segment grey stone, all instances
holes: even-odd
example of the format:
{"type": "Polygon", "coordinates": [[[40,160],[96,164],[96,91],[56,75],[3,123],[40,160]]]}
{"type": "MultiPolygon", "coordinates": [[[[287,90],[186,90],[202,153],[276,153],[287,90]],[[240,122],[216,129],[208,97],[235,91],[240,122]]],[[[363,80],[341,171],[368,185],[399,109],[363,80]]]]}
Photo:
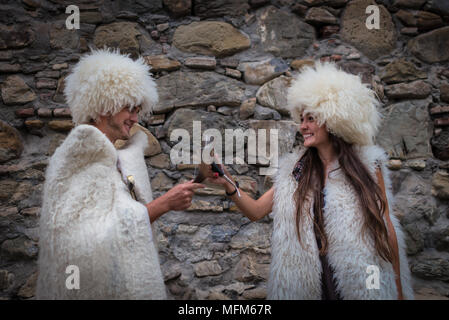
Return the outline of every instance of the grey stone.
{"type": "Polygon", "coordinates": [[[281,119],[281,115],[275,110],[265,107],[259,106],[261,105],[256,105],[254,114],[254,118],[258,120],[271,120],[269,119],[279,120],[281,119]]]}
{"type": "Polygon", "coordinates": [[[182,268],[180,264],[175,264],[167,266],[165,263],[162,267],[164,279],[164,281],[168,281],[179,277],[182,273],[182,268]]]}
{"type": "MultiPolygon", "coordinates": [[[[125,53],[129,53],[135,58],[140,52],[140,46],[138,38],[143,34],[137,29],[138,24],[131,22],[115,22],[110,24],[100,26],[95,30],[94,39],[93,38],[94,43],[97,48],[102,48],[105,46],[115,48],[119,48],[121,52],[125,53]]],[[[146,39],[151,42],[153,40],[146,39]]]]}
{"type": "Polygon", "coordinates": [[[4,269],[0,270],[0,290],[5,291],[12,287],[13,286],[15,277],[13,273],[11,273],[7,270],[2,270],[4,269]]]}
{"type": "Polygon", "coordinates": [[[386,150],[390,157],[410,159],[420,157],[426,157],[430,155],[430,147],[429,143],[431,136],[430,120],[427,108],[430,101],[428,100],[415,100],[393,104],[382,110],[384,117],[382,124],[377,137],[377,142],[386,150]]]}
{"type": "Polygon", "coordinates": [[[3,163],[12,159],[15,159],[20,157],[24,148],[22,140],[18,131],[14,128],[9,125],[4,121],[0,120],[0,163],[3,163]]]}
{"type": "Polygon", "coordinates": [[[0,27],[0,49],[16,49],[26,47],[33,43],[35,39],[35,35],[31,28],[20,24],[15,24],[10,26],[1,24],[0,27]]]}
{"type": "Polygon", "coordinates": [[[349,0],[305,0],[303,1],[306,5],[311,6],[313,6],[328,5],[332,7],[340,7],[345,5],[349,0]]]}
{"type": "Polygon", "coordinates": [[[102,23],[103,19],[102,13],[99,11],[84,11],[80,13],[80,23],[89,24],[98,24],[102,23]]]}
{"type": "Polygon", "coordinates": [[[175,17],[179,17],[192,14],[191,13],[192,4],[192,0],[163,0],[164,5],[168,8],[168,9],[175,17]]]}
{"type": "Polygon", "coordinates": [[[436,135],[435,135],[431,138],[432,152],[434,156],[441,160],[449,160],[449,130],[443,130],[440,134],[436,135]]]}
{"type": "Polygon", "coordinates": [[[385,87],[385,94],[391,99],[419,99],[426,98],[431,92],[431,85],[427,83],[422,80],[418,80],[408,83],[403,83],[393,84],[385,87]]]}
{"type": "Polygon", "coordinates": [[[434,239],[435,243],[435,247],[437,250],[449,252],[449,225],[447,221],[444,223],[438,224],[435,229],[432,230],[432,238],[434,239]]]}
{"type": "Polygon", "coordinates": [[[442,258],[426,258],[424,261],[424,259],[413,262],[410,267],[412,273],[421,278],[428,279],[447,281],[449,281],[449,260],[442,258]]]}
{"type": "Polygon", "coordinates": [[[160,191],[166,191],[172,188],[173,186],[173,181],[167,177],[164,173],[160,172],[151,180],[151,185],[153,190],[160,191]]]}
{"type": "Polygon", "coordinates": [[[173,71],[177,70],[181,68],[181,64],[180,62],[176,60],[170,59],[164,55],[159,55],[155,56],[148,56],[144,57],[145,60],[147,64],[151,66],[151,72],[172,71],[173,71]]]}
{"type": "Polygon", "coordinates": [[[362,19],[359,17],[367,17],[365,12],[367,7],[376,3],[371,0],[355,0],[348,3],[342,15],[341,22],[341,29],[340,33],[343,41],[350,43],[358,49],[369,58],[373,60],[390,53],[395,47],[397,38],[396,29],[392,20],[391,16],[386,8],[382,5],[378,5],[380,15],[379,19],[380,23],[379,29],[368,29],[366,26],[366,18],[362,19]]]}
{"type": "Polygon", "coordinates": [[[438,15],[430,12],[424,11],[418,11],[416,15],[417,22],[417,26],[420,31],[423,30],[428,30],[440,27],[444,25],[442,18],[438,15]]]}
{"type": "Polygon", "coordinates": [[[408,8],[414,9],[418,9],[422,7],[422,5],[428,0],[395,0],[394,2],[394,6],[408,8]]]}
{"type": "Polygon", "coordinates": [[[254,85],[261,85],[268,81],[273,79],[277,77],[288,70],[288,65],[281,59],[274,58],[272,59],[267,59],[262,61],[254,62],[244,62],[239,64],[238,69],[244,73],[244,79],[246,83],[254,85]]]}
{"type": "Polygon", "coordinates": [[[432,182],[432,195],[441,199],[449,200],[449,173],[448,173],[444,171],[438,171],[433,175],[432,182]]]}
{"type": "Polygon", "coordinates": [[[70,30],[66,28],[65,21],[58,21],[52,25],[49,33],[50,39],[50,44],[52,49],[77,49],[80,39],[76,29],[72,29],[70,30]]]}
{"type": "Polygon", "coordinates": [[[252,116],[254,114],[256,103],[256,98],[253,98],[243,101],[240,107],[240,111],[239,116],[240,114],[240,119],[245,120],[252,116]]]}
{"type": "Polygon", "coordinates": [[[187,67],[201,69],[211,70],[215,69],[216,65],[216,59],[213,57],[195,57],[191,58],[187,58],[184,63],[187,67]]]}
{"type": "Polygon", "coordinates": [[[258,30],[261,40],[262,47],[264,51],[283,58],[293,58],[302,57],[315,38],[315,32],[313,27],[303,22],[295,15],[270,6],[258,14],[258,30]]]}
{"type": "Polygon", "coordinates": [[[292,78],[281,76],[266,83],[261,87],[258,90],[256,95],[257,101],[260,105],[274,109],[284,115],[290,114],[286,108],[287,102],[287,93],[288,89],[291,84],[292,78]]]}
{"type": "Polygon", "coordinates": [[[418,229],[421,234],[419,235],[413,235],[413,237],[422,237],[425,232],[427,232],[426,226],[435,224],[439,216],[438,207],[435,198],[431,196],[431,189],[429,183],[429,181],[422,178],[417,174],[412,172],[402,173],[402,179],[393,179],[393,187],[396,188],[400,185],[400,190],[395,196],[394,206],[393,210],[400,218],[403,225],[408,226],[412,224],[416,224],[411,231],[418,229]]]}
{"type": "Polygon", "coordinates": [[[449,60],[449,26],[427,32],[429,33],[422,34],[410,40],[407,45],[408,49],[417,57],[422,60],[428,63],[432,63],[443,62],[449,60]]]}
{"type": "Polygon", "coordinates": [[[422,230],[418,227],[416,223],[411,223],[403,227],[403,228],[405,235],[406,251],[407,255],[414,255],[419,253],[423,251],[424,247],[424,239],[422,230]]]}
{"type": "Polygon", "coordinates": [[[373,75],[375,74],[375,70],[373,66],[371,65],[353,61],[347,61],[349,62],[344,62],[339,64],[343,70],[349,73],[351,73],[355,75],[360,75],[361,78],[363,83],[367,83],[371,84],[373,75]]]}
{"type": "Polygon", "coordinates": [[[18,64],[2,63],[0,63],[0,72],[3,73],[15,73],[20,72],[21,68],[22,67],[18,64]]]}
{"type": "Polygon", "coordinates": [[[238,70],[233,69],[229,68],[225,68],[225,75],[236,79],[240,79],[242,77],[242,73],[238,70]]]}
{"type": "Polygon", "coordinates": [[[381,75],[381,79],[388,84],[417,80],[418,79],[423,79],[427,78],[426,72],[418,69],[412,62],[408,61],[403,58],[395,60],[388,64],[383,71],[381,75]]]}
{"type": "Polygon", "coordinates": [[[8,76],[1,86],[1,95],[4,103],[9,105],[18,104],[25,104],[33,101],[37,98],[36,95],[28,85],[24,81],[20,76],[16,75],[8,76]]]}
{"type": "Polygon", "coordinates": [[[36,257],[38,252],[38,248],[37,243],[26,239],[25,237],[20,237],[18,238],[4,241],[1,247],[1,254],[8,258],[8,259],[13,260],[32,259],[36,257]]]}
{"type": "Polygon", "coordinates": [[[157,155],[150,158],[149,161],[150,166],[161,169],[168,169],[170,166],[170,160],[169,156],[163,153],[161,153],[157,155]]]}
{"type": "Polygon", "coordinates": [[[223,115],[229,116],[232,115],[232,114],[235,110],[235,108],[226,106],[222,106],[224,107],[220,107],[215,111],[223,115]]]}
{"type": "Polygon", "coordinates": [[[266,281],[268,279],[269,271],[269,263],[264,264],[258,263],[259,259],[255,259],[252,255],[244,255],[237,264],[234,271],[234,276],[236,280],[243,282],[258,281],[262,280],[266,281]]]}
{"type": "Polygon", "coordinates": [[[165,113],[175,108],[186,107],[205,107],[209,105],[222,106],[239,106],[244,98],[244,86],[241,82],[213,72],[206,72],[196,73],[177,71],[161,77],[156,80],[159,90],[159,102],[154,108],[154,113],[165,113]]]}
{"type": "Polygon", "coordinates": [[[331,13],[327,10],[323,8],[311,7],[308,11],[305,17],[305,21],[308,23],[319,26],[321,25],[330,24],[339,24],[338,18],[337,18],[331,13]]]}
{"type": "Polygon", "coordinates": [[[163,8],[162,1],[162,0],[143,1],[127,0],[120,0],[118,4],[118,9],[121,10],[126,10],[130,12],[139,14],[146,13],[158,12],[163,8]]]}
{"type": "Polygon", "coordinates": [[[194,15],[204,18],[218,17],[226,15],[235,16],[242,16],[246,13],[249,8],[248,1],[236,0],[195,0],[194,11],[194,15]]]}
{"type": "MultiPolygon", "coordinates": [[[[449,4],[447,1],[443,0],[433,0],[431,1],[427,1],[425,8],[431,11],[437,12],[438,14],[443,15],[449,15],[449,4]]],[[[416,1],[418,0],[413,0],[416,1]]]]}
{"type": "Polygon", "coordinates": [[[26,299],[34,297],[36,289],[38,274],[36,271],[35,273],[30,276],[27,280],[25,284],[21,287],[18,293],[18,296],[26,299]]]}
{"type": "Polygon", "coordinates": [[[445,102],[449,102],[449,83],[445,82],[446,83],[442,83],[440,87],[440,100],[444,101],[445,102]]]}
{"type": "Polygon", "coordinates": [[[251,223],[241,228],[239,232],[233,237],[230,244],[231,248],[236,249],[254,249],[260,252],[268,252],[270,247],[271,237],[271,227],[269,224],[261,223],[251,223]]]}
{"type": "Polygon", "coordinates": [[[188,52],[206,55],[213,55],[217,57],[222,57],[231,55],[249,48],[251,44],[250,38],[228,23],[217,21],[202,21],[200,22],[193,22],[188,25],[182,25],[177,28],[173,37],[173,45],[180,50],[188,52]]]}

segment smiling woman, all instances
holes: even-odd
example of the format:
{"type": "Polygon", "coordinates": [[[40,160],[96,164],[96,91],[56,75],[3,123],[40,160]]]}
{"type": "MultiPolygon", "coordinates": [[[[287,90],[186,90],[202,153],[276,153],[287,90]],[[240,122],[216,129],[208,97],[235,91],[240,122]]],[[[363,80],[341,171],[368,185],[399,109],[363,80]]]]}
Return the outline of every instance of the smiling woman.
{"type": "Polygon", "coordinates": [[[329,135],[326,128],[325,124],[319,126],[316,121],[314,116],[311,113],[301,115],[300,122],[300,131],[304,138],[304,147],[317,147],[321,145],[326,145],[329,141],[329,135]]]}
{"type": "Polygon", "coordinates": [[[224,185],[227,192],[242,212],[254,222],[273,212],[272,256],[268,292],[268,299],[413,299],[413,293],[401,226],[394,214],[390,216],[391,186],[384,163],[386,159],[385,152],[372,143],[380,122],[378,103],[372,90],[363,85],[359,77],[341,71],[333,64],[323,64],[316,62],[314,67],[305,67],[293,82],[288,92],[288,107],[292,116],[300,125],[300,131],[304,138],[304,147],[295,153],[287,154],[279,161],[279,170],[274,179],[273,187],[256,201],[242,191],[240,197],[235,196],[234,187],[222,178],[213,176],[211,171],[209,180],[224,185]],[[367,283],[373,266],[381,273],[378,289],[374,291],[367,283]]]}

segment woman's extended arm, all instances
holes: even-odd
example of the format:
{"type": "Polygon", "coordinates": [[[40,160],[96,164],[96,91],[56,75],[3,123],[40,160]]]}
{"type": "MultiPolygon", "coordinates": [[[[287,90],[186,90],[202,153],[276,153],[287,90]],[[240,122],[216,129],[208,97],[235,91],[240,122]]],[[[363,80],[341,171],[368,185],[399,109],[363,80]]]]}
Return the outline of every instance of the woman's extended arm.
{"type": "MultiPolygon", "coordinates": [[[[239,189],[241,196],[240,198],[236,193],[230,197],[241,211],[247,217],[252,221],[256,221],[261,219],[271,212],[273,204],[274,189],[273,187],[263,194],[260,198],[256,200],[252,198],[246,193],[240,189],[239,189]]],[[[227,193],[232,193],[236,189],[227,181],[221,177],[215,177],[209,176],[208,181],[222,185],[225,189],[227,193]]],[[[230,179],[234,181],[232,177],[226,170],[223,165],[222,167],[225,173],[230,179]]]]}

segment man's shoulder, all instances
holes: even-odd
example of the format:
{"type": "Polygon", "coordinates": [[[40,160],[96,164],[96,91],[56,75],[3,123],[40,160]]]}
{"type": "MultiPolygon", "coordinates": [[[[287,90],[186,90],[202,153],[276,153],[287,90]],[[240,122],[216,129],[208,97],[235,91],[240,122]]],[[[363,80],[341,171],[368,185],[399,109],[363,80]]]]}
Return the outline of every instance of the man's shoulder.
{"type": "Polygon", "coordinates": [[[116,163],[117,156],[115,148],[102,132],[93,126],[89,125],[79,125],[73,129],[60,146],[57,148],[50,161],[49,166],[56,168],[61,168],[66,171],[77,170],[90,164],[97,163],[102,163],[108,166],[114,166],[116,163]]]}

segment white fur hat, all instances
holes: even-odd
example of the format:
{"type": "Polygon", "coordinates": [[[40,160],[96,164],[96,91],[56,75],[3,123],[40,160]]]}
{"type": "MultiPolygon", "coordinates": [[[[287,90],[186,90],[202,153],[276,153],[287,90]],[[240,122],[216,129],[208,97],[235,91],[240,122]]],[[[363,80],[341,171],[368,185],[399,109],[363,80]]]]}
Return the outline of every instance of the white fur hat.
{"type": "Polygon", "coordinates": [[[99,115],[115,114],[127,106],[133,108],[140,105],[142,109],[140,115],[149,116],[158,100],[158,96],[155,83],[149,72],[149,67],[140,56],[135,62],[127,55],[123,55],[118,51],[111,51],[107,49],[95,50],[81,58],[65,81],[66,85],[64,91],[67,103],[71,110],[73,120],[75,124],[87,123],[92,120],[96,120],[99,115]]]}
{"type": "Polygon", "coordinates": [[[313,114],[316,118],[319,125],[326,124],[328,131],[349,143],[359,145],[368,145],[373,144],[373,139],[377,133],[381,118],[380,113],[377,109],[379,103],[373,90],[369,89],[361,80],[359,76],[353,75],[340,70],[332,63],[322,63],[317,61],[314,67],[308,66],[296,77],[288,91],[287,100],[287,106],[293,119],[299,123],[302,112],[313,114]]]}

